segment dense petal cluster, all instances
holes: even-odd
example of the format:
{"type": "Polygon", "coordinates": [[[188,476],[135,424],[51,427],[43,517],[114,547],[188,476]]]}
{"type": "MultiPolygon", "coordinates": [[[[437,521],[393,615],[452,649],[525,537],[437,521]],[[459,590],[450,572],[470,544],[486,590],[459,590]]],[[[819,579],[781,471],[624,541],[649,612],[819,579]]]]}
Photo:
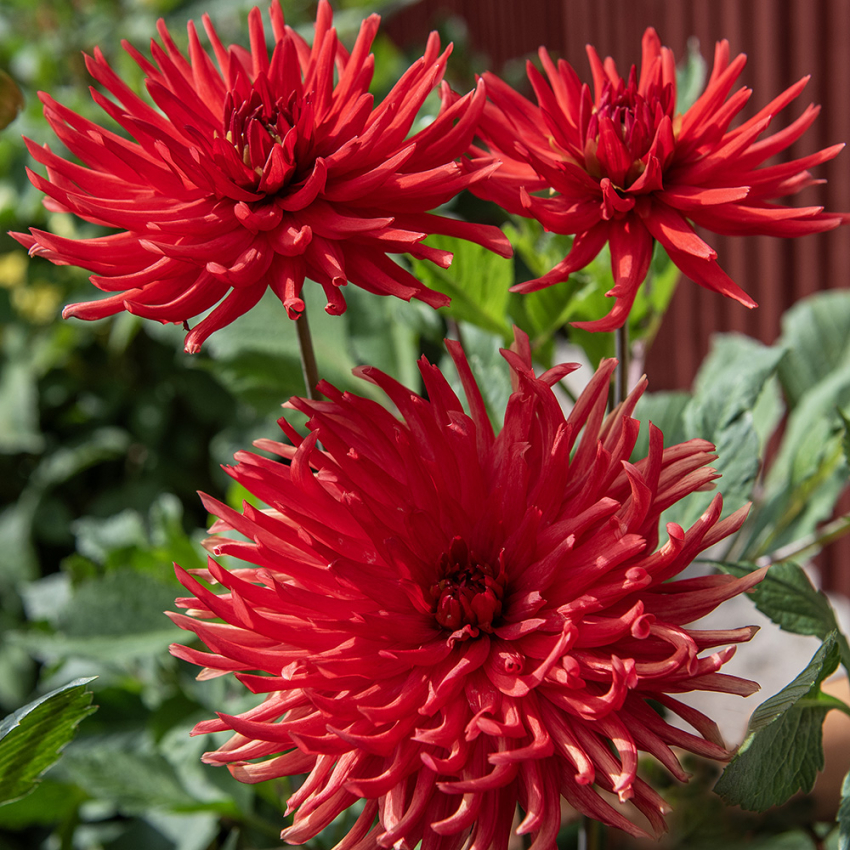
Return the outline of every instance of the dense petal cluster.
{"type": "Polygon", "coordinates": [[[529,292],[557,283],[588,264],[609,243],[615,287],[606,294],[617,299],[607,318],[575,324],[588,330],[609,331],[624,325],[637,292],[648,271],[655,239],[660,242],[680,271],[701,285],[754,308],[755,302],[726,275],[716,261],[716,252],[694,231],[693,224],[722,235],[766,235],[789,237],[829,230],[839,225],[844,217],[823,212],[821,207],[787,207],[769,201],[793,194],[815,182],[807,169],[833,158],[843,146],[837,145],[789,162],[763,167],[763,163],[796,141],[816,118],[820,108],[811,105],[786,128],[760,140],[774,116],[802,92],[808,78],[799,81],[738,127],[728,128],[750,98],[751,90],[744,87],[728,97],[747,60],[743,53],[730,62],[728,41],[717,43],[712,73],[703,95],[683,114],[676,114],[676,83],[674,57],[650,27],[643,36],[640,76],[633,65],[627,81],[621,78],[611,57],[602,62],[593,47],[588,46],[594,92],[563,59],[556,66],[543,47],[539,53],[546,77],[529,61],[528,75],[539,105],[532,104],[491,73],[484,74],[489,98],[478,132],[488,149],[472,146],[471,167],[484,170],[502,162],[494,176],[472,190],[515,214],[537,219],[551,232],[577,235],[570,253],[547,274],[517,286],[516,291],[529,292]]]}
{"type": "Polygon", "coordinates": [[[497,228],[460,222],[428,213],[492,170],[467,175],[455,160],[467,149],[485,101],[483,85],[459,99],[442,84],[443,108],[431,125],[409,138],[413,122],[426,97],[441,83],[450,48],[440,54],[439,38],[432,34],[423,57],[412,65],[378,106],[368,90],[375,62],[370,50],[380,19],[374,14],[364,21],[350,55],[338,40],[327,0],[320,1],[312,48],[286,24],[279,2],[275,0],[270,13],[274,45],[270,55],[259,9],[249,13],[250,49],[223,45],[206,15],[203,20],[215,60],[205,51],[190,21],[188,59],[178,48],[161,20],[151,48],[153,63],[128,44],[123,45],[146,75],[146,89],[158,109],[147,104],[116,75],[99,50],[85,60],[91,75],[115,100],[93,89],[92,97],[135,141],[92,123],[42,93],[45,115],[61,141],[84,165],[63,159],[47,148],[28,142],[32,155],[47,168],[47,179],[31,172],[32,183],[47,194],[47,206],[122,231],[105,237],[73,240],[36,229],[14,236],[34,254],[90,269],[94,286],[115,295],[68,307],[63,315],[93,320],[124,310],[164,322],[184,323],[217,305],[186,337],[186,350],[196,351],[210,334],[253,307],[270,287],[294,320],[305,308],[300,295],[305,276],[322,284],[332,315],[346,310],[341,287],[349,282],[379,294],[418,298],[437,308],[449,299],[427,288],[387,255],[407,253],[447,267],[452,255],[421,243],[429,233],[441,233],[475,241],[508,256],[511,248],[497,228]]]}
{"type": "Polygon", "coordinates": [[[506,848],[517,803],[525,813],[517,832],[533,834],[537,850],[553,849],[561,820],[559,794],[581,812],[635,834],[664,830],[665,801],[635,774],[639,749],[656,756],[679,780],[687,778],[672,747],[716,758],[727,756],[714,722],[676,698],[696,689],[749,695],[757,685],[719,672],[738,642],[749,640],[754,628],[702,632],[686,626],[761,579],[719,575],[670,581],[700,553],[740,527],[746,508],[722,520],[720,495],[688,531],[670,522],[659,541],[659,514],[685,496],[713,485],[713,446],[702,439],[664,448],[662,432],[650,425],[648,457],[629,463],[640,425],[631,415],[645,383],[606,418],[606,398],[614,361],[605,361],[566,417],[552,387],[575,366],[563,365],[535,377],[527,337],[519,333],[512,350],[503,351],[516,386],[497,436],[460,345],[447,343],[467,396],[468,413],[440,371],[423,359],[420,364],[427,401],[374,368],[361,367],[358,375],[382,389],[400,413],[398,418],[376,402],[321,384],[324,400],[291,399],[289,406],[308,415],[308,437],[280,421],[293,446],[263,439],[257,445],[277,458],[241,453],[228,473],[268,507],[245,504],[241,513],[205,496],[204,503],[218,519],[208,545],[213,555],[234,556],[243,566],[227,570],[211,557],[205,571],[177,572],[188,593],[171,619],[197,635],[210,651],[174,645],[175,655],[204,667],[202,678],[233,672],[248,689],[266,697],[254,710],[199,723],[196,734],[230,730],[234,737],[204,758],[249,783],[294,774],[309,774],[287,803],[295,820],[282,836],[293,844],[308,841],[358,798],[366,800],[360,817],[337,849],[396,847],[444,850],[506,848]],[[638,825],[600,790],[631,801],[645,819],[638,825]],[[657,706],[687,722],[692,732],[667,723],[657,706]]]}

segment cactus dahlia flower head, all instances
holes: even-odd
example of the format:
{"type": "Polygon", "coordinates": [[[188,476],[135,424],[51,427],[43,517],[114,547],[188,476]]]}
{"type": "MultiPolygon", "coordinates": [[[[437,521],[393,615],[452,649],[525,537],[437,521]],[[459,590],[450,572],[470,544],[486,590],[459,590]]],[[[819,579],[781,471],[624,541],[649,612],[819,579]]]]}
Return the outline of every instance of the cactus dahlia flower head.
{"type": "Polygon", "coordinates": [[[712,74],[703,95],[683,114],[676,113],[676,81],[674,57],[650,27],[643,36],[641,70],[632,69],[624,81],[611,58],[601,61],[593,47],[587,46],[594,88],[582,83],[573,68],[561,59],[556,67],[544,47],[539,50],[545,76],[529,61],[528,75],[539,105],[532,104],[491,73],[484,74],[489,100],[477,133],[487,148],[472,147],[470,168],[488,170],[501,161],[493,177],[472,190],[513,213],[539,220],[548,231],[577,235],[570,253],[547,274],[517,286],[515,291],[530,292],[564,280],[587,265],[608,242],[615,286],[607,295],[617,299],[608,317],[575,325],[593,331],[611,331],[624,325],[639,287],[647,275],[655,239],[659,241],[678,268],[697,283],[752,308],[757,304],[719,268],[716,252],[694,232],[694,224],[717,234],[792,237],[833,229],[847,216],[825,213],[821,207],[787,207],[770,201],[798,192],[815,182],[807,169],[834,158],[844,145],[836,145],[802,158],[770,166],[762,164],[794,143],[813,122],[820,109],[811,105],[786,128],[762,139],[774,116],[800,94],[809,78],[803,78],[734,130],[729,126],[751,97],[747,87],[728,97],[747,60],[743,53],[730,62],[729,43],[717,43],[712,74]]]}
{"type": "Polygon", "coordinates": [[[211,558],[205,571],[177,573],[190,595],[176,603],[187,613],[170,615],[177,624],[196,633],[210,652],[174,645],[173,654],[203,667],[202,677],[232,673],[264,701],[244,714],[201,722],[195,733],[233,731],[230,741],[204,757],[246,783],[308,773],[287,804],[295,819],[282,836],[293,844],[308,841],[358,798],[366,799],[361,816],[338,848],[416,847],[444,850],[506,848],[517,803],[525,814],[517,832],[533,834],[536,850],[552,849],[561,821],[559,796],[587,815],[637,835],[646,833],[598,790],[635,803],[649,831],[663,831],[666,802],[636,775],[639,750],[651,753],[681,780],[686,778],[672,747],[715,758],[727,756],[714,722],[676,697],[700,689],[750,695],[758,685],[719,672],[738,644],[751,638],[754,628],[702,632],[687,625],[759,581],[761,573],[738,579],[722,574],[671,582],[698,554],[740,528],[746,508],[722,520],[720,495],[688,531],[670,522],[659,540],[659,515],[679,499],[712,485],[713,446],[702,439],[664,448],[662,433],[650,425],[649,456],[633,464],[628,461],[640,427],[631,415],[645,383],[606,418],[606,397],[614,361],[606,360],[566,417],[551,387],[576,366],[564,364],[535,377],[527,338],[519,332],[512,350],[504,351],[515,385],[500,433],[495,434],[461,346],[447,343],[466,393],[468,413],[436,366],[420,361],[427,401],[376,369],[361,367],[358,375],[380,387],[399,411],[399,418],[372,400],[320,385],[327,400],[292,399],[287,405],[308,415],[306,438],[280,420],[293,445],[264,440],[256,444],[277,460],[241,452],[229,474],[268,506],[262,510],[245,503],[242,514],[206,496],[204,503],[219,519],[208,548],[243,561],[230,571],[211,558]],[[658,704],[690,725],[690,732],[668,723],[655,709],[658,704]]]}
{"type": "Polygon", "coordinates": [[[31,172],[32,184],[46,193],[48,209],[73,212],[84,220],[120,230],[102,238],[73,240],[35,229],[14,236],[34,254],[92,270],[92,282],[111,296],[67,307],[63,315],[95,320],[124,310],[163,322],[184,323],[215,306],[186,336],[186,350],[196,351],[210,334],[252,308],[270,287],[294,320],[305,308],[300,294],[305,277],[320,283],[327,297],[327,312],[340,315],[346,307],[341,287],[350,282],[377,294],[419,299],[437,308],[449,302],[446,296],[428,289],[387,255],[406,253],[447,267],[452,255],[422,244],[428,233],[446,234],[475,241],[509,257],[511,248],[498,228],[461,222],[427,213],[494,169],[468,175],[455,161],[468,147],[485,101],[483,86],[456,100],[443,82],[443,108],[431,125],[411,137],[409,131],[424,100],[441,81],[450,49],[441,52],[434,32],[423,57],[413,64],[379,105],[368,91],[375,60],[369,49],[380,24],[376,14],[365,20],[350,54],[338,41],[327,0],[320,1],[312,47],[287,25],[277,0],[270,9],[273,49],[269,50],[259,9],[249,14],[250,50],[222,44],[208,18],[203,17],[213,56],[204,49],[190,22],[188,58],[178,48],[161,20],[150,61],[128,44],[123,45],[145,73],[152,108],[117,76],[99,50],[85,60],[92,76],[112,98],[92,88],[92,98],[131,138],[95,125],[42,93],[45,115],[59,138],[83,165],[65,159],[29,141],[31,154],[47,168],[47,179],[31,172]]]}

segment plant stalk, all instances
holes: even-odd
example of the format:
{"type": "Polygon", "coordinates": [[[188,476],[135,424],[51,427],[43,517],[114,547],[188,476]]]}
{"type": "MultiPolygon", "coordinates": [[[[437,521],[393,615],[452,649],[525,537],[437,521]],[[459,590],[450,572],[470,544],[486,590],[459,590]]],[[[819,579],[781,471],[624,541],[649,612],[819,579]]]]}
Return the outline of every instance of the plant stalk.
{"type": "Polygon", "coordinates": [[[769,566],[776,563],[797,558],[805,554],[810,550],[819,549],[841,538],[850,531],[850,516],[845,515],[831,521],[815,532],[776,550],[772,553],[756,559],[757,567],[769,566]]]}
{"type": "Polygon", "coordinates": [[[578,838],[578,850],[604,850],[605,844],[605,833],[603,825],[598,821],[587,816],[583,816],[578,838]]]}
{"type": "Polygon", "coordinates": [[[628,396],[628,377],[630,365],[630,348],[627,322],[615,331],[615,356],[618,362],[613,379],[613,407],[615,408],[628,396]]]}
{"type": "Polygon", "coordinates": [[[319,374],[305,305],[304,310],[299,318],[295,321],[299,344],[302,372],[304,379],[307,399],[314,400],[320,396],[316,388],[319,381],[319,374]]]}

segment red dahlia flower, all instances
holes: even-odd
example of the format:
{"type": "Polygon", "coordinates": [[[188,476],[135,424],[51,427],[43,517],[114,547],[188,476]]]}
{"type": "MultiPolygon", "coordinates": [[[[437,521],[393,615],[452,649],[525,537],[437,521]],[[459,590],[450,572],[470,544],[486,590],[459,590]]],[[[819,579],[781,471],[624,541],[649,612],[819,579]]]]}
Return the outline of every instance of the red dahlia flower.
{"type": "Polygon", "coordinates": [[[662,433],[651,425],[648,457],[628,462],[640,428],[631,414],[646,382],[606,419],[605,406],[614,360],[605,361],[567,417],[551,387],[576,366],[563,364],[535,378],[527,336],[519,334],[513,350],[503,352],[516,382],[501,432],[496,436],[460,345],[448,342],[468,399],[468,414],[440,371],[423,359],[420,364],[428,401],[374,368],[361,367],[358,375],[382,388],[402,416],[398,419],[374,401],[321,384],[326,400],[291,399],[289,406],[307,414],[310,434],[303,438],[283,419],[280,425],[295,447],[266,440],[256,444],[286,462],[240,453],[230,475],[269,506],[236,511],[206,496],[206,507],[220,518],[213,530],[240,534],[209,541],[212,553],[238,557],[246,565],[229,571],[211,559],[199,577],[177,570],[191,596],[177,602],[189,615],[171,614],[178,626],[195,632],[211,652],[174,645],[173,654],[204,667],[202,678],[232,672],[264,702],[242,715],[201,722],[195,733],[232,730],[234,737],[204,758],[247,782],[308,773],[287,804],[295,819],[281,837],[296,844],[312,838],[357,798],[366,798],[362,815],[337,849],[417,846],[442,850],[505,848],[517,802],[525,814],[517,832],[535,834],[537,850],[552,848],[560,825],[559,794],[583,813],[634,834],[646,834],[597,793],[597,788],[633,802],[656,833],[664,829],[665,802],[636,775],[638,749],[655,755],[679,780],[687,778],[671,746],[720,759],[727,755],[714,722],[675,697],[697,689],[750,695],[757,684],[717,672],[755,628],[703,632],[685,626],[760,580],[717,575],[670,582],[697,554],[740,528],[746,508],[721,521],[721,496],[687,532],[671,522],[659,547],[658,516],[678,499],[712,485],[712,445],[700,439],[664,449],[662,433]],[[668,724],[653,706],[659,704],[691,725],[693,732],[668,724]]]}
{"type": "Polygon", "coordinates": [[[446,296],[428,289],[387,255],[405,253],[447,267],[452,255],[421,243],[428,233],[440,233],[473,240],[509,257],[511,248],[498,228],[464,223],[427,213],[488,173],[467,175],[454,160],[467,149],[485,101],[483,86],[457,100],[443,83],[443,108],[432,124],[412,137],[407,136],[424,100],[442,78],[450,48],[441,54],[435,32],[424,53],[376,108],[368,91],[375,59],[369,51],[380,21],[375,14],[364,21],[351,54],[338,42],[327,0],[320,0],[313,48],[287,25],[276,0],[270,14],[275,45],[270,57],[260,13],[255,7],[249,15],[251,49],[223,46],[207,16],[203,20],[218,68],[202,46],[190,22],[188,59],[177,48],[162,21],[157,25],[162,44],[152,41],[153,64],[128,44],[123,45],[146,75],[147,90],[159,110],[148,105],[114,73],[99,50],[85,60],[90,73],[116,100],[92,89],[93,98],[136,142],[91,123],[42,93],[46,117],[62,142],[88,167],[78,165],[28,141],[32,155],[47,167],[48,179],[30,173],[32,183],[48,195],[47,206],[122,231],[105,237],[72,241],[40,230],[14,236],[34,254],[93,270],[92,283],[113,296],[67,307],[63,315],[95,320],[124,310],[164,322],[184,323],[219,303],[187,336],[185,349],[196,352],[210,334],[252,308],[270,286],[294,320],[305,309],[300,293],[306,276],[323,285],[329,314],[341,314],[346,306],[341,287],[349,281],[377,294],[419,299],[437,308],[449,302],[446,296]]]}
{"type": "Polygon", "coordinates": [[[806,169],[835,157],[842,144],[793,161],[766,167],[758,167],[798,139],[814,120],[820,108],[811,106],[785,129],[759,141],[775,114],[800,94],[809,78],[805,77],[733,131],[728,127],[752,94],[744,87],[726,100],[747,59],[742,53],[730,63],[728,41],[717,43],[712,74],[704,93],[685,114],[676,114],[676,82],[673,56],[650,27],[643,36],[640,77],[633,66],[627,81],[621,78],[611,57],[602,62],[592,46],[587,47],[593,78],[594,93],[562,59],[556,68],[544,47],[538,52],[549,82],[529,61],[528,72],[539,106],[532,104],[491,73],[484,74],[489,98],[478,132],[490,150],[473,147],[472,167],[490,170],[497,161],[503,163],[493,177],[472,190],[515,214],[538,219],[548,231],[577,235],[569,255],[545,275],[514,287],[527,293],[557,283],[588,264],[608,241],[615,285],[606,295],[617,299],[607,318],[575,324],[591,331],[609,331],[624,325],[639,287],[648,272],[654,241],[658,240],[682,272],[701,285],[753,308],[757,304],[718,267],[715,251],[694,232],[693,224],[722,235],[755,234],[790,237],[833,229],[844,217],[822,212],[822,207],[786,207],[768,201],[795,193],[815,182],[806,169]]]}

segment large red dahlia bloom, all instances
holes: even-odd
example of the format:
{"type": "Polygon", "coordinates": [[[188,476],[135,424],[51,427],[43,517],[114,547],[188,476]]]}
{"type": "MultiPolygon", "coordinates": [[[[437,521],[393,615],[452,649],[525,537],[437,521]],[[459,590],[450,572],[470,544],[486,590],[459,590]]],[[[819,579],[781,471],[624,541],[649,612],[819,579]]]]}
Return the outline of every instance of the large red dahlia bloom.
{"type": "Polygon", "coordinates": [[[675,697],[699,689],[749,695],[756,684],[717,672],[755,628],[705,632],[685,627],[761,578],[718,575],[670,582],[698,553],[737,530],[747,509],[721,520],[721,496],[687,532],[672,522],[659,542],[659,514],[679,499],[712,485],[712,445],[700,439],[664,449],[661,431],[650,426],[649,457],[629,463],[640,425],[630,415],[646,383],[606,418],[606,397],[614,361],[605,361],[567,417],[551,387],[575,366],[563,364],[535,378],[527,336],[519,335],[513,351],[504,351],[516,386],[497,436],[459,344],[448,343],[468,399],[468,414],[436,366],[420,361],[427,401],[372,367],[358,373],[382,389],[402,415],[398,419],[374,401],[321,385],[327,400],[292,399],[288,405],[309,416],[307,438],[280,420],[294,447],[265,440],[257,444],[286,462],[241,452],[229,474],[269,506],[235,511],[207,496],[204,504],[220,518],[209,546],[214,554],[236,556],[246,565],[229,571],[212,560],[200,576],[177,572],[191,596],[177,601],[188,613],[171,615],[178,626],[195,632],[211,652],[174,645],[173,653],[205,668],[202,677],[232,672],[252,691],[267,696],[255,710],[200,723],[195,732],[234,731],[231,741],[204,757],[247,783],[293,774],[310,774],[287,803],[296,816],[282,837],[296,844],[313,837],[359,797],[366,801],[361,817],[338,849],[417,846],[442,850],[505,848],[517,802],[525,815],[517,831],[534,834],[536,850],[552,848],[560,823],[559,794],[581,812],[635,834],[645,833],[596,791],[613,792],[643,812],[648,830],[662,831],[666,804],[636,773],[639,749],[655,755],[678,779],[687,778],[671,746],[719,759],[727,755],[714,722],[675,697]],[[693,732],[669,724],[653,706],[659,704],[691,725],[693,732]]]}
{"type": "Polygon", "coordinates": [[[329,313],[340,314],[346,309],[341,287],[349,282],[379,294],[418,298],[437,308],[449,300],[427,288],[387,255],[406,253],[447,267],[452,255],[421,244],[428,233],[441,233],[471,239],[509,257],[511,247],[497,228],[460,222],[428,213],[486,174],[467,175],[454,160],[467,149],[485,101],[483,86],[457,100],[443,83],[443,108],[434,122],[411,138],[407,136],[424,99],[441,81],[450,48],[441,53],[435,32],[424,52],[377,107],[368,91],[375,60],[370,50],[380,19],[374,14],[364,21],[351,54],[338,41],[328,0],[320,0],[313,48],[286,24],[277,0],[270,12],[274,43],[270,57],[259,9],[249,13],[251,49],[223,46],[207,16],[203,19],[216,62],[205,52],[190,21],[188,59],[176,46],[162,20],[157,27],[163,45],[152,41],[152,63],[128,44],[123,45],[146,75],[146,87],[158,110],[137,96],[112,70],[99,50],[85,60],[90,73],[116,100],[92,89],[92,97],[135,141],[91,123],[42,93],[45,115],[61,141],[86,165],[75,164],[29,141],[30,153],[47,168],[47,180],[31,172],[32,183],[47,194],[49,209],[73,212],[87,221],[121,229],[118,234],[76,241],[38,230],[14,236],[34,254],[93,270],[92,283],[113,296],[67,307],[63,315],[95,320],[124,310],[164,322],[183,323],[218,304],[186,337],[186,350],[196,351],[210,334],[253,307],[270,286],[294,320],[305,309],[300,293],[306,276],[323,285],[329,313]]]}
{"type": "Polygon", "coordinates": [[[648,271],[655,239],[659,241],[682,272],[701,285],[754,308],[755,302],[726,275],[716,262],[716,252],[695,233],[693,224],[722,235],[756,234],[791,237],[833,229],[844,217],[822,212],[822,207],[786,207],[769,201],[796,193],[815,182],[807,169],[834,157],[843,146],[837,145],[793,161],[760,168],[764,162],[796,141],[814,120],[820,109],[811,105],[785,129],[759,141],[775,115],[802,92],[808,78],[802,79],[733,131],[728,127],[749,99],[752,90],[743,87],[726,100],[747,59],[743,53],[730,62],[728,41],[717,43],[712,73],[704,93],[685,114],[676,114],[675,58],[650,27],[643,36],[640,76],[633,65],[627,81],[621,78],[611,57],[602,62],[592,46],[587,47],[593,78],[593,92],[562,59],[556,67],[544,47],[538,52],[548,79],[529,62],[527,71],[539,105],[535,106],[491,73],[484,75],[490,99],[477,132],[489,150],[472,147],[472,167],[490,170],[495,162],[503,163],[493,177],[472,190],[517,215],[538,219],[548,231],[577,235],[569,255],[545,275],[517,286],[516,291],[529,292],[566,280],[571,273],[585,267],[609,242],[615,286],[607,295],[617,299],[607,318],[575,324],[592,331],[609,331],[624,325],[639,287],[648,271]]]}

